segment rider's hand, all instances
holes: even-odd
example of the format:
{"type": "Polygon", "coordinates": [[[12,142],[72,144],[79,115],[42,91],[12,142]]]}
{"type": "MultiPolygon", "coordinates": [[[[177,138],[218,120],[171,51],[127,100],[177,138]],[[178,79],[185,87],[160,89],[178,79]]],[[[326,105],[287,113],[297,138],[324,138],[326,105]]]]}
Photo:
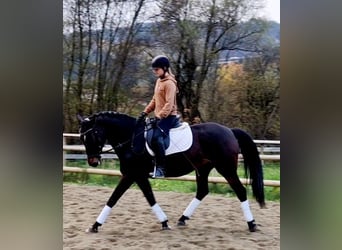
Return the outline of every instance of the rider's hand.
{"type": "Polygon", "coordinates": [[[137,120],[137,124],[138,123],[144,122],[145,118],[147,115],[147,113],[145,112],[140,112],[142,113],[138,116],[137,120]]]}

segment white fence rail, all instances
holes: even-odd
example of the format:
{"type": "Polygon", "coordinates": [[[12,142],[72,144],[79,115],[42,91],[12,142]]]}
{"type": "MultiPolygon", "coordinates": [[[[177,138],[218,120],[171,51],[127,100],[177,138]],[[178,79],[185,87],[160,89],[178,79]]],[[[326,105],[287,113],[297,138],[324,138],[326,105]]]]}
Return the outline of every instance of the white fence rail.
{"type": "MultiPolygon", "coordinates": [[[[67,145],[67,138],[79,138],[80,134],[70,133],[63,133],[63,172],[83,173],[118,176],[122,176],[121,175],[120,171],[114,170],[102,169],[96,168],[86,168],[70,167],[66,166],[66,159],[86,159],[85,150],[84,145],[67,145]],[[70,154],[70,152],[80,152],[77,154],[70,154]]],[[[260,153],[261,160],[266,161],[280,161],[280,141],[274,140],[253,140],[258,145],[258,149],[260,153]]],[[[106,146],[102,149],[110,154],[103,154],[100,156],[104,159],[118,159],[114,151],[110,145],[104,145],[106,146]]],[[[171,180],[196,181],[195,176],[186,175],[181,177],[165,178],[171,180]]],[[[223,177],[217,177],[209,176],[208,182],[213,183],[227,183],[223,177]]],[[[267,186],[280,187],[280,181],[268,180],[264,180],[264,185],[267,186]]],[[[243,184],[247,183],[247,179],[240,178],[243,184]]],[[[239,159],[241,160],[244,158],[239,153],[239,159]]]]}

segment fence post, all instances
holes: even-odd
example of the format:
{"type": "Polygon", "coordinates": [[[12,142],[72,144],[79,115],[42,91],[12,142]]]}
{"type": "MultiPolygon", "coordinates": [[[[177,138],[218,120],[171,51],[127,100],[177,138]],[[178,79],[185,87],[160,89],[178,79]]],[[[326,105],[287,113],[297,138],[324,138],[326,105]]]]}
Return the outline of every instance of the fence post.
{"type": "MultiPolygon", "coordinates": [[[[259,155],[263,155],[264,153],[264,144],[262,143],[261,142],[260,147],[259,155]]],[[[264,161],[262,158],[261,163],[262,161],[262,165],[264,165],[264,161]]]]}
{"type": "MultiPolygon", "coordinates": [[[[66,164],[66,158],[65,160],[66,156],[65,158],[66,153],[64,149],[63,151],[63,166],[67,165],[66,164]]],[[[66,145],[66,138],[63,134],[63,146],[66,145]]]]}

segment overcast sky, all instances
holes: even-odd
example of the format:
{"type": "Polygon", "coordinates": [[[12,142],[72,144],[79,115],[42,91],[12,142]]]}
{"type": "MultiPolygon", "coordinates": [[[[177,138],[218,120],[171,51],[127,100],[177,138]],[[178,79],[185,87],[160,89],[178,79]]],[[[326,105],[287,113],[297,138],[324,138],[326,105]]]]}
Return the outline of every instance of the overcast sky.
{"type": "MultiPolygon", "coordinates": [[[[268,19],[268,20],[272,20],[277,22],[280,23],[280,0],[264,0],[265,5],[264,9],[257,11],[259,12],[258,16],[268,19]]],[[[147,10],[143,10],[142,12],[146,12],[139,17],[143,19],[140,21],[147,21],[149,17],[154,13],[152,12],[158,9],[155,2],[153,1],[148,1],[149,6],[147,10]]],[[[125,10],[127,13],[126,18],[127,16],[128,23],[131,19],[131,16],[127,14],[129,13],[134,14],[135,6],[134,7],[134,2],[130,2],[128,1],[126,5],[127,5],[125,10]]],[[[63,7],[63,15],[68,15],[69,13],[69,8],[67,4],[65,3],[63,7]]],[[[63,26],[64,32],[67,32],[69,29],[65,26],[63,26]]]]}
{"type": "Polygon", "coordinates": [[[279,23],[280,23],[280,0],[265,0],[265,4],[266,6],[264,10],[263,12],[262,10],[261,16],[262,16],[268,19],[273,20],[279,23]]]}

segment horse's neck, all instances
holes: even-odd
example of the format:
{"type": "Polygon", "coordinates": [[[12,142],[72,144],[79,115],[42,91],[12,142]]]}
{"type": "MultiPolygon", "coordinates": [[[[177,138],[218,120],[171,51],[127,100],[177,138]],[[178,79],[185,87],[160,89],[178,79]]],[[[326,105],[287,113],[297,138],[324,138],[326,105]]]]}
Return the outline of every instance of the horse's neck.
{"type": "Polygon", "coordinates": [[[123,122],[122,124],[114,123],[108,123],[106,127],[107,140],[113,147],[117,146],[119,144],[126,143],[126,145],[130,139],[131,141],[132,136],[134,132],[134,124],[129,122],[123,122]]]}

